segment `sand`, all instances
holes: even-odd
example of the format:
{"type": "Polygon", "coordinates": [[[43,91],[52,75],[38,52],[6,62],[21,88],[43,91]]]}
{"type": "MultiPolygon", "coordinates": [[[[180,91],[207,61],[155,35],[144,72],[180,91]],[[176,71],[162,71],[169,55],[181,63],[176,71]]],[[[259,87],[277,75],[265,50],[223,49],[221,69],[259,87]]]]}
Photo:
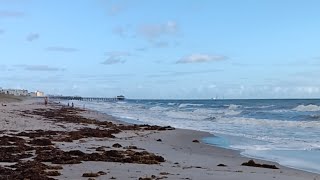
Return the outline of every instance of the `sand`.
{"type": "MultiPolygon", "coordinates": [[[[153,179],[182,179],[205,180],[217,179],[228,180],[267,180],[272,179],[295,180],[309,179],[312,180],[320,179],[320,175],[284,167],[276,163],[253,159],[256,163],[275,165],[280,169],[271,169],[242,166],[241,164],[250,160],[249,158],[242,157],[239,152],[208,145],[201,142],[202,138],[213,135],[205,132],[177,129],[161,131],[157,130],[123,130],[119,133],[114,134],[115,138],[103,137],[90,137],[82,138],[68,142],[60,142],[52,140],[54,148],[58,148],[64,151],[77,150],[87,153],[97,153],[96,148],[103,147],[105,151],[110,150],[124,151],[123,147],[129,146],[135,146],[139,148],[136,152],[146,151],[162,157],[166,160],[158,164],[148,164],[92,161],[83,161],[79,164],[62,164],[62,169],[58,171],[62,174],[59,176],[51,176],[55,179],[88,179],[88,177],[82,177],[83,173],[95,173],[101,171],[107,173],[94,178],[95,179],[118,179],[122,180],[129,179],[149,178],[154,177],[153,179]],[[122,147],[115,148],[111,146],[116,143],[120,144],[122,147]],[[224,168],[216,165],[221,164],[227,165],[224,168]],[[192,140],[199,140],[199,143],[192,140]]],[[[0,106],[0,129],[2,136],[7,135],[14,136],[20,132],[30,132],[29,130],[59,131],[66,132],[75,131],[87,127],[94,129],[101,128],[98,124],[76,123],[52,120],[56,117],[46,117],[25,112],[31,112],[38,109],[43,109],[49,111],[53,109],[60,109],[61,105],[51,104],[44,106],[42,101],[29,99],[21,102],[8,103],[4,106],[0,106]]],[[[122,124],[129,125],[110,116],[93,111],[87,110],[85,111],[77,111],[77,115],[87,118],[94,119],[101,121],[109,121],[117,125],[122,124]]],[[[1,167],[5,167],[9,163],[3,162],[1,167]]],[[[34,160],[35,156],[26,159],[30,160],[34,160]]],[[[24,137],[28,143],[31,139],[24,137]]],[[[52,164],[47,162],[42,162],[45,164],[52,164]]]]}
{"type": "Polygon", "coordinates": [[[18,97],[10,95],[0,94],[0,104],[1,102],[4,106],[5,104],[6,103],[19,102],[27,98],[23,97],[18,97]]]}

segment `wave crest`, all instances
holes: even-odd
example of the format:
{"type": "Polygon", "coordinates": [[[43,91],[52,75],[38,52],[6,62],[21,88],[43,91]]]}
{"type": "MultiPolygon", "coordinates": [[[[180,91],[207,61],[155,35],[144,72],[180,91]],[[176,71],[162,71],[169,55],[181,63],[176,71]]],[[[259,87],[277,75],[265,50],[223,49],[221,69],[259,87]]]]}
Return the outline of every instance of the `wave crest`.
{"type": "Polygon", "coordinates": [[[297,107],[293,108],[293,110],[298,111],[313,111],[311,112],[316,111],[320,111],[320,106],[315,105],[311,104],[307,105],[298,105],[297,107]]]}

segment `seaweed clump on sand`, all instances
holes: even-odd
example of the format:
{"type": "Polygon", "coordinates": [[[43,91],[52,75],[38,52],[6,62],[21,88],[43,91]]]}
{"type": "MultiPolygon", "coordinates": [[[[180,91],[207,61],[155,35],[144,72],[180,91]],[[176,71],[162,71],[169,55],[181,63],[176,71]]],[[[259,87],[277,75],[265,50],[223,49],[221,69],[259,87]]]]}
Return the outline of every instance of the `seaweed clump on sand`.
{"type": "Polygon", "coordinates": [[[9,166],[11,168],[8,168],[0,167],[0,179],[7,180],[7,179],[11,180],[16,179],[29,179],[50,180],[54,180],[54,179],[47,176],[51,175],[50,176],[54,175],[57,176],[61,174],[57,171],[46,171],[49,170],[53,170],[62,169],[62,167],[53,166],[49,166],[39,162],[33,161],[28,161],[24,162],[20,161],[17,164],[9,166]]]}
{"type": "MultiPolygon", "coordinates": [[[[50,166],[42,163],[63,164],[79,164],[85,161],[93,161],[114,162],[125,163],[148,164],[159,164],[166,161],[163,157],[143,150],[135,146],[131,146],[123,147],[119,144],[114,144],[115,150],[107,150],[103,147],[97,148],[95,153],[85,153],[79,150],[64,151],[54,146],[55,142],[71,142],[86,138],[115,138],[114,135],[126,130],[137,131],[158,131],[173,130],[175,129],[167,125],[166,127],[146,125],[131,125],[115,124],[111,122],[101,121],[84,117],[78,114],[84,110],[74,108],[64,108],[38,109],[31,111],[23,111],[24,115],[36,115],[41,116],[50,121],[62,123],[71,123],[85,125],[93,125],[94,128],[84,127],[71,131],[49,131],[39,130],[20,132],[0,137],[0,162],[16,162],[16,164],[6,167],[0,167],[0,180],[5,179],[28,179],[51,180],[51,176],[59,176],[60,172],[56,171],[63,168],[60,166],[50,166]],[[31,160],[26,161],[26,158],[34,158],[31,160]]],[[[91,175],[104,175],[105,173],[99,172],[91,175]]],[[[91,176],[88,173],[83,176],[91,176]]]]}
{"type": "Polygon", "coordinates": [[[250,160],[247,162],[242,163],[242,166],[246,166],[255,167],[263,168],[276,169],[280,169],[274,165],[264,164],[260,164],[256,163],[252,160],[250,160]]]}
{"type": "Polygon", "coordinates": [[[40,162],[50,162],[54,164],[79,164],[83,161],[93,161],[116,162],[125,163],[148,164],[158,164],[166,160],[162,157],[146,151],[138,152],[130,150],[123,151],[121,150],[114,150],[104,151],[100,153],[85,153],[81,151],[77,150],[67,151],[63,151],[59,149],[56,149],[48,151],[36,151],[37,156],[35,159],[40,162]]]}
{"type": "Polygon", "coordinates": [[[108,128],[113,129],[118,131],[125,130],[151,130],[162,131],[168,130],[172,130],[176,129],[170,126],[163,126],[165,127],[160,126],[144,124],[142,125],[136,125],[138,124],[131,125],[115,124],[111,122],[105,121],[99,121],[97,120],[84,117],[78,114],[84,111],[84,110],[77,108],[61,107],[63,108],[51,109],[36,109],[32,111],[26,110],[28,111],[23,111],[21,112],[25,114],[36,115],[41,116],[47,119],[58,122],[70,123],[81,124],[91,124],[104,128],[108,128]]]}
{"type": "Polygon", "coordinates": [[[1,138],[0,136],[0,145],[1,143],[0,150],[0,162],[18,162],[20,159],[32,157],[33,156],[31,153],[27,153],[26,151],[30,151],[34,149],[33,147],[25,145],[25,140],[21,138],[17,137],[6,136],[2,136],[1,138]]]}

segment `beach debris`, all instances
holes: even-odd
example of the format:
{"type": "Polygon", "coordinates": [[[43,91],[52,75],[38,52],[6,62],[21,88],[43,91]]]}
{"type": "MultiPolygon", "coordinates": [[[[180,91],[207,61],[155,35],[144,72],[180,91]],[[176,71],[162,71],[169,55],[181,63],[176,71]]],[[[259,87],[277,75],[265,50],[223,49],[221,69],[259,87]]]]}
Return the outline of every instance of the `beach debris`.
{"type": "Polygon", "coordinates": [[[82,177],[97,177],[101,175],[99,173],[95,173],[92,172],[88,173],[83,173],[82,177]]]}
{"type": "Polygon", "coordinates": [[[44,173],[48,176],[59,176],[62,174],[58,171],[47,171],[44,173]]]}
{"type": "Polygon", "coordinates": [[[126,149],[133,149],[144,150],[142,148],[138,148],[137,146],[127,146],[123,148],[126,149]]]}
{"type": "Polygon", "coordinates": [[[99,171],[98,174],[101,175],[106,175],[107,173],[103,171],[99,171]]]}
{"type": "Polygon", "coordinates": [[[146,152],[148,151],[137,152],[130,150],[123,151],[119,150],[114,150],[104,151],[101,153],[85,153],[81,151],[77,150],[67,151],[63,151],[57,148],[50,151],[37,151],[36,153],[37,155],[35,159],[41,162],[50,162],[54,164],[79,164],[83,161],[93,161],[116,162],[126,163],[147,164],[158,164],[166,161],[162,156],[158,156],[152,153],[146,152]]]}
{"type": "Polygon", "coordinates": [[[101,147],[98,147],[94,150],[99,151],[105,151],[104,147],[100,146],[101,147]]]}
{"type": "MultiPolygon", "coordinates": [[[[140,177],[139,180],[152,180],[156,178],[157,177],[152,178],[152,177],[145,176],[147,177],[140,177]]],[[[153,176],[154,176],[154,175],[153,174],[153,176]]]]}
{"type": "Polygon", "coordinates": [[[216,166],[223,167],[227,167],[227,165],[223,164],[219,164],[216,166]]]}
{"type": "Polygon", "coordinates": [[[31,153],[25,153],[26,150],[30,150],[30,148],[26,146],[9,146],[7,147],[0,147],[0,162],[18,162],[20,159],[29,158],[33,156],[31,153]]]}
{"type": "Polygon", "coordinates": [[[9,168],[0,167],[0,179],[28,179],[55,180],[46,176],[58,176],[61,174],[57,171],[58,172],[51,171],[47,171],[45,170],[57,169],[57,167],[53,166],[49,166],[39,162],[33,161],[19,161],[17,164],[9,166],[9,168]]]}
{"type": "Polygon", "coordinates": [[[159,131],[171,130],[175,130],[175,128],[170,126],[166,126],[158,128],[159,131]]]}
{"type": "Polygon", "coordinates": [[[44,138],[40,139],[32,139],[34,140],[30,141],[30,144],[41,146],[44,146],[53,145],[50,139],[44,138]]]}
{"type": "Polygon", "coordinates": [[[193,140],[192,142],[196,143],[200,143],[200,141],[198,140],[193,140]]]}
{"type": "Polygon", "coordinates": [[[123,146],[118,143],[116,143],[112,145],[112,147],[117,148],[121,148],[123,146]]]}
{"type": "Polygon", "coordinates": [[[256,163],[252,160],[250,160],[247,162],[242,163],[242,166],[246,166],[257,167],[263,168],[276,169],[280,169],[274,165],[264,164],[260,164],[256,163]]]}
{"type": "Polygon", "coordinates": [[[162,139],[158,139],[155,141],[162,142],[162,139]]]}
{"type": "Polygon", "coordinates": [[[166,172],[161,172],[158,174],[163,175],[170,175],[170,173],[166,172]]]}
{"type": "MultiPolygon", "coordinates": [[[[141,131],[155,131],[174,130],[174,128],[169,126],[164,127],[147,125],[126,125],[86,118],[78,114],[84,110],[76,108],[54,108],[50,107],[45,109],[38,109],[31,111],[20,111],[25,115],[36,116],[41,116],[60,125],[63,123],[70,123],[86,125],[90,125],[90,127],[80,128],[73,131],[55,131],[33,130],[21,132],[13,132],[7,136],[0,136],[0,162],[17,162],[14,165],[6,167],[0,167],[0,179],[34,179],[49,180],[54,179],[48,176],[61,176],[59,170],[64,168],[60,166],[50,166],[42,163],[63,164],[79,164],[85,161],[98,161],[142,164],[159,164],[166,161],[163,157],[134,146],[129,146],[123,147],[123,150],[112,150],[106,151],[105,148],[111,148],[103,146],[95,148],[96,152],[92,153],[85,153],[79,150],[64,151],[54,146],[56,142],[64,142],[83,141],[87,138],[99,138],[104,141],[107,138],[115,138],[114,135],[126,130],[141,131]],[[31,158],[27,161],[22,159],[26,158],[31,158]]],[[[120,148],[123,146],[116,142],[112,147],[120,148]]],[[[108,174],[102,171],[90,175],[100,175],[108,174]]],[[[84,176],[89,177],[90,174],[84,172],[84,176]]],[[[116,179],[114,176],[110,179],[116,179]]]]}
{"type": "Polygon", "coordinates": [[[80,113],[84,111],[84,110],[78,108],[62,107],[63,108],[52,109],[54,108],[41,109],[37,109],[30,111],[31,110],[22,111],[23,114],[35,115],[42,116],[47,119],[52,121],[68,123],[83,124],[89,124],[98,126],[102,128],[107,128],[111,129],[115,132],[113,133],[118,133],[124,130],[130,130],[143,131],[145,130],[152,131],[152,130],[157,131],[174,130],[176,129],[170,126],[163,126],[165,127],[160,126],[144,124],[142,125],[136,125],[138,124],[131,125],[115,124],[111,122],[105,121],[101,121],[94,119],[87,118],[80,115],[78,114],[80,113]]]}

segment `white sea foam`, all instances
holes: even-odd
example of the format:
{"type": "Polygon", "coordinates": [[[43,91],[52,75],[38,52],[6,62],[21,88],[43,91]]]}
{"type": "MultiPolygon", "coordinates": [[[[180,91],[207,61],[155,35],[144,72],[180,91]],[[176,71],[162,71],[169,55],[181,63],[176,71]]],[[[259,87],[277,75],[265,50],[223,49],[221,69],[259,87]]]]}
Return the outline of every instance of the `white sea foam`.
{"type": "Polygon", "coordinates": [[[229,110],[235,110],[241,107],[240,105],[230,104],[228,107],[229,110]]]}
{"type": "Polygon", "coordinates": [[[155,106],[150,108],[149,109],[149,110],[156,111],[165,111],[169,109],[170,108],[167,108],[159,106],[155,106]]]}
{"type": "Polygon", "coordinates": [[[320,106],[315,105],[311,104],[307,105],[300,105],[294,108],[293,110],[298,111],[320,111],[320,106]]]}
{"type": "Polygon", "coordinates": [[[177,104],[175,103],[169,103],[166,105],[171,106],[173,106],[177,104]]]}
{"type": "Polygon", "coordinates": [[[192,107],[192,106],[199,107],[204,105],[202,104],[197,104],[187,103],[183,103],[179,105],[179,108],[192,107]]]}

